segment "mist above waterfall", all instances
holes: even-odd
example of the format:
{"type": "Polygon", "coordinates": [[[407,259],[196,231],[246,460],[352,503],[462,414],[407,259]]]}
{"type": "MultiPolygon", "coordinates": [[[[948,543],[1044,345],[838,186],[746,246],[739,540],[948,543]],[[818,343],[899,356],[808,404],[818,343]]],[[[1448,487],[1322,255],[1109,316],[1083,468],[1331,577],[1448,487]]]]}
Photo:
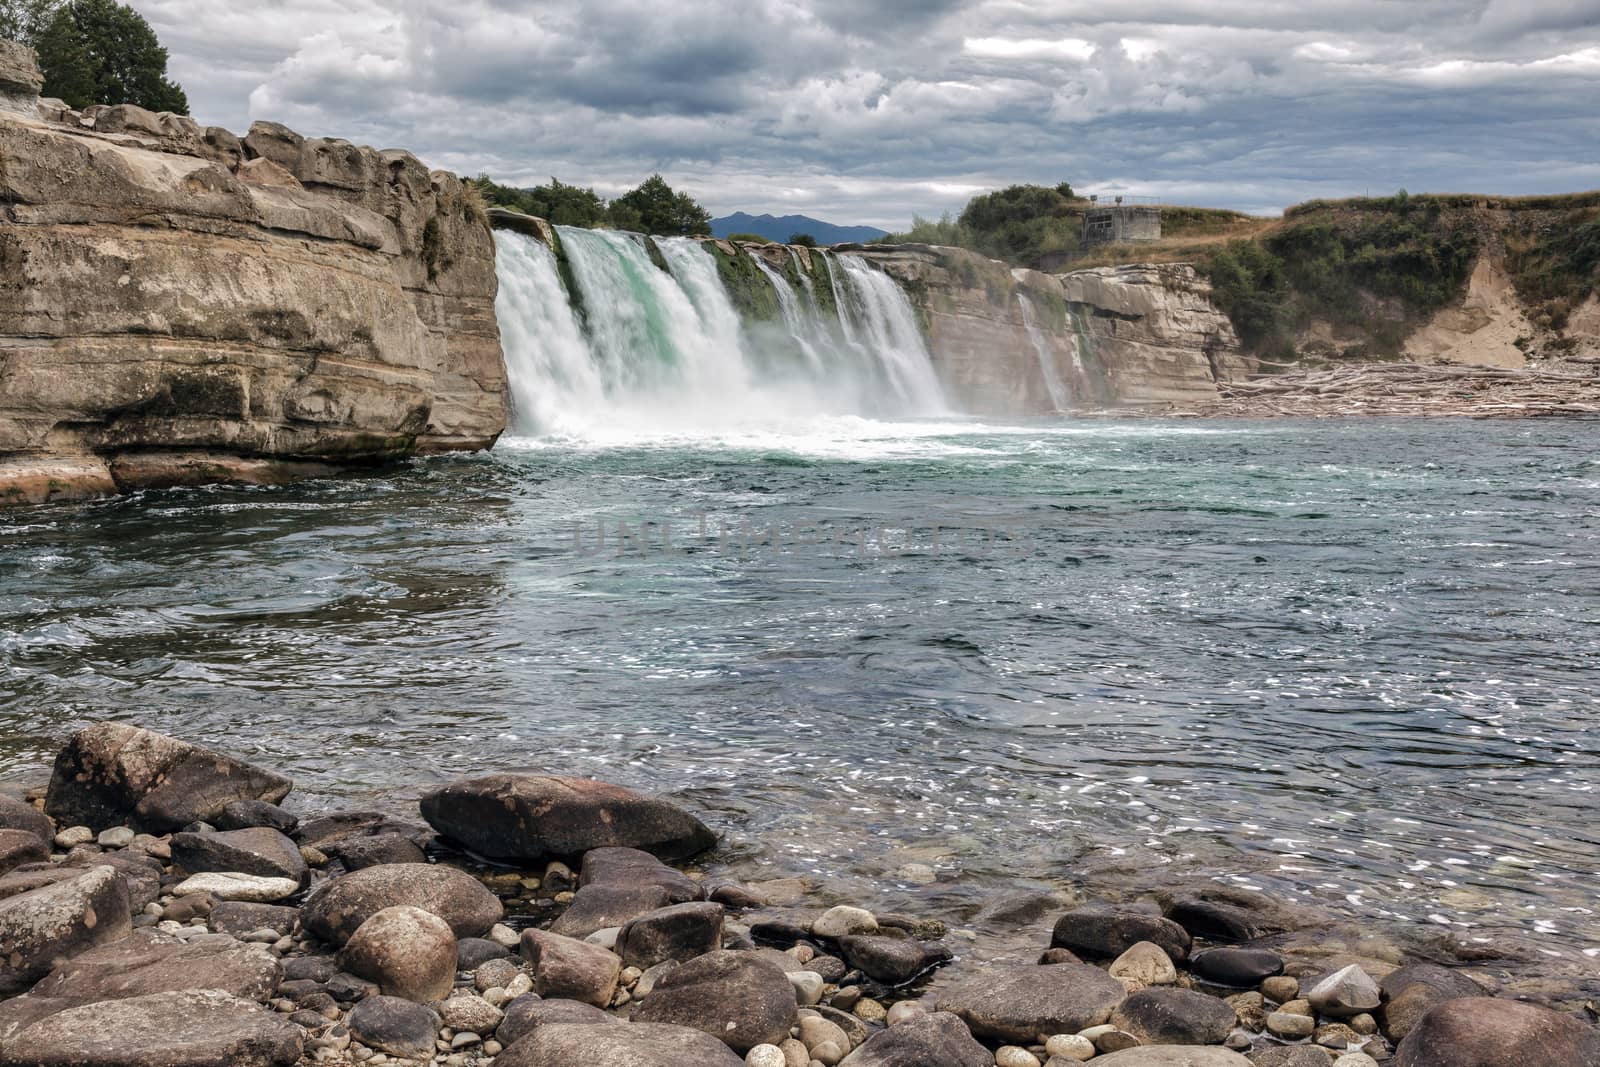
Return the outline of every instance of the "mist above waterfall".
{"type": "Polygon", "coordinates": [[[911,418],[944,414],[945,401],[912,307],[894,281],[858,257],[815,252],[828,279],[826,300],[806,270],[794,270],[800,285],[759,256],[753,257],[778,313],[767,319],[739,314],[713,253],[693,238],[655,238],[651,247],[639,236],[612,231],[558,227],[560,255],[535,237],[497,230],[500,288],[496,306],[513,394],[514,434],[589,439],[617,434],[673,434],[761,427],[818,417],[911,418]]]}

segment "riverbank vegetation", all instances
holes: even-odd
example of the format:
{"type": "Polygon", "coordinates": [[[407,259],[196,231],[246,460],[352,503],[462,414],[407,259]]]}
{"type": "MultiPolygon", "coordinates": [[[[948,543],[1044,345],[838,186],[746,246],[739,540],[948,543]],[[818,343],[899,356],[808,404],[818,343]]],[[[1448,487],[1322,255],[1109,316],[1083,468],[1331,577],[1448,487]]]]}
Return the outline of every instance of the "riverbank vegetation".
{"type": "Polygon", "coordinates": [[[674,190],[658,173],[627,193],[608,203],[591,188],[565,184],[553,177],[548,184],[526,189],[501,185],[484,173],[470,182],[488,204],[543,218],[557,225],[591,228],[610,228],[661,236],[709,236],[711,215],[688,194],[674,190]]]}

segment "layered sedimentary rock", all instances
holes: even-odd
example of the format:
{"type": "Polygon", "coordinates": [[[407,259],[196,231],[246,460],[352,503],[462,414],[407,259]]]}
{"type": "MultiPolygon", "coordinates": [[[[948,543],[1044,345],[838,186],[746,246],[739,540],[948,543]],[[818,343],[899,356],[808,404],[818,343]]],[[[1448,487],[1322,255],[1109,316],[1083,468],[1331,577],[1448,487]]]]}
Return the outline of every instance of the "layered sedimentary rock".
{"type": "Polygon", "coordinates": [[[1210,286],[1188,265],[1141,265],[1090,269],[1059,275],[1014,269],[961,248],[917,246],[863,246],[857,252],[899,280],[922,316],[934,365],[950,396],[969,412],[994,415],[1045,414],[1060,410],[1187,403],[1217,398],[1216,382],[1252,369],[1226,316],[1209,301],[1210,286]]]}
{"type": "Polygon", "coordinates": [[[8,44],[0,53],[0,502],[74,498],[126,489],[221,480],[269,481],[422,452],[489,447],[505,426],[508,394],[493,307],[496,290],[493,243],[482,206],[458,178],[428,170],[411,154],[300,136],[282,126],[258,122],[243,139],[182,117],[123,106],[73,111],[56,101],[39,101],[29,53],[8,44]]]}

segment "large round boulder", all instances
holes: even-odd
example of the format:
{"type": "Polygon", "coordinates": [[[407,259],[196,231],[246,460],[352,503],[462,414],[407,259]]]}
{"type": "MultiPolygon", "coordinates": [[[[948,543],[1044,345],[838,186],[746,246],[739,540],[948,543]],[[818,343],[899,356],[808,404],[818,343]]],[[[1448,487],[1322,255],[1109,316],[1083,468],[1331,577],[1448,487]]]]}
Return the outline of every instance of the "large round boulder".
{"type": "Polygon", "coordinates": [[[550,1025],[541,1027],[512,1044],[494,1060],[497,1067],[643,1067],[743,1067],[743,1060],[722,1043],[696,1029],[681,1026],[635,1022],[621,1025],[599,1024],[550,1025]]]}
{"type": "Polygon", "coordinates": [[[261,799],[275,804],[290,792],[293,783],[287,778],[223,754],[151,731],[119,723],[98,723],[78,732],[58,754],[46,797],[46,811],[61,826],[86,825],[96,830],[127,824],[156,835],[178,830],[190,823],[215,819],[231,801],[261,799]]]}
{"type": "Polygon", "coordinates": [[[935,1064],[945,1067],[993,1067],[994,1056],[973,1038],[968,1028],[961,1019],[950,1013],[937,1012],[917,1016],[873,1034],[841,1062],[840,1067],[928,1067],[935,1064]]]}
{"type": "Polygon", "coordinates": [[[937,998],[937,1010],[958,1015],[976,1036],[1025,1046],[1051,1034],[1074,1033],[1105,1022],[1126,994],[1122,984],[1094,966],[1068,963],[1044,966],[995,967],[978,971],[937,998]]]}
{"type": "Polygon", "coordinates": [[[345,1020],[353,1037],[369,1047],[403,1059],[426,1059],[432,1055],[441,1021],[439,1015],[429,1007],[400,998],[382,995],[364,997],[349,1013],[345,1020]]]}
{"type": "Polygon", "coordinates": [[[1112,1013],[1111,1022],[1120,1029],[1133,1035],[1146,1045],[1209,1045],[1222,1043],[1238,1022],[1236,1011],[1221,999],[1181,988],[1150,988],[1130,994],[1112,1013]]]}
{"type": "Polygon", "coordinates": [[[504,911],[501,901],[478,880],[457,869],[426,864],[392,864],[365,868],[329,881],[312,893],[300,910],[304,927],[334,945],[343,945],[368,918],[386,908],[404,905],[419,908],[444,920],[457,937],[481,936],[503,917],[504,911]]]}
{"type": "Polygon", "coordinates": [[[1073,909],[1063,914],[1055,923],[1052,933],[1052,947],[1064,948],[1086,958],[1113,959],[1128,951],[1135,944],[1146,941],[1158,945],[1175,961],[1181,962],[1186,959],[1191,945],[1190,935],[1178,924],[1161,916],[1134,909],[1093,905],[1073,909]]]}
{"type": "Polygon", "coordinates": [[[1483,997],[1489,993],[1485,988],[1465,973],[1429,963],[1406,965],[1381,979],[1380,989],[1384,1002],[1383,1009],[1384,1029],[1390,1039],[1397,1042],[1403,1040],[1420,1019],[1435,1005],[1452,999],[1483,997]]]}
{"type": "Polygon", "coordinates": [[[1396,1050],[1395,1067],[1555,1067],[1600,1067],[1600,1031],[1581,1019],[1532,1004],[1495,998],[1457,998],[1436,1005],[1419,1020],[1396,1050]]]}
{"type": "Polygon", "coordinates": [[[376,983],[383,994],[421,1002],[439,1001],[448,996],[454,987],[457,959],[457,940],[447,922],[431,913],[406,904],[378,911],[361,924],[341,951],[339,958],[343,970],[376,983]]]}
{"type": "Polygon", "coordinates": [[[510,774],[498,774],[449,784],[422,797],[422,816],[439,832],[480,855],[498,859],[527,862],[550,857],[571,856],[605,846],[626,846],[644,850],[666,860],[684,859],[713,847],[717,838],[701,821],[672,803],[607,783],[569,777],[510,774]]]}
{"type": "Polygon", "coordinates": [[[638,1022],[657,1022],[700,1029],[742,1054],[758,1044],[781,1044],[799,1018],[794,987],[780,968],[752,953],[720,950],[683,963],[659,978],[649,996],[632,1016],[638,1022]]]}

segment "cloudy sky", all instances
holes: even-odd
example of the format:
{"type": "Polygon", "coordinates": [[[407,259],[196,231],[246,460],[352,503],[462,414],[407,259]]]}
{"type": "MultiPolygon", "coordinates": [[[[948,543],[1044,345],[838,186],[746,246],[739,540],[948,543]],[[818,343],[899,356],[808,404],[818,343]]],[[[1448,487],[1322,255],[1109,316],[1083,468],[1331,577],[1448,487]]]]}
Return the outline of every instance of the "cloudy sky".
{"type": "Polygon", "coordinates": [[[158,30],[199,120],[240,130],[264,117],[312,134],[412,149],[433,166],[530,185],[554,175],[613,195],[658,170],[720,214],[743,208],[902,228],[912,215],[957,211],[974,192],[1012,183],[1070,181],[1081,191],[1145,195],[1267,213],[1312,196],[1431,190],[1521,193],[1600,187],[1600,0],[664,0],[251,0],[131,0],[158,30]]]}

